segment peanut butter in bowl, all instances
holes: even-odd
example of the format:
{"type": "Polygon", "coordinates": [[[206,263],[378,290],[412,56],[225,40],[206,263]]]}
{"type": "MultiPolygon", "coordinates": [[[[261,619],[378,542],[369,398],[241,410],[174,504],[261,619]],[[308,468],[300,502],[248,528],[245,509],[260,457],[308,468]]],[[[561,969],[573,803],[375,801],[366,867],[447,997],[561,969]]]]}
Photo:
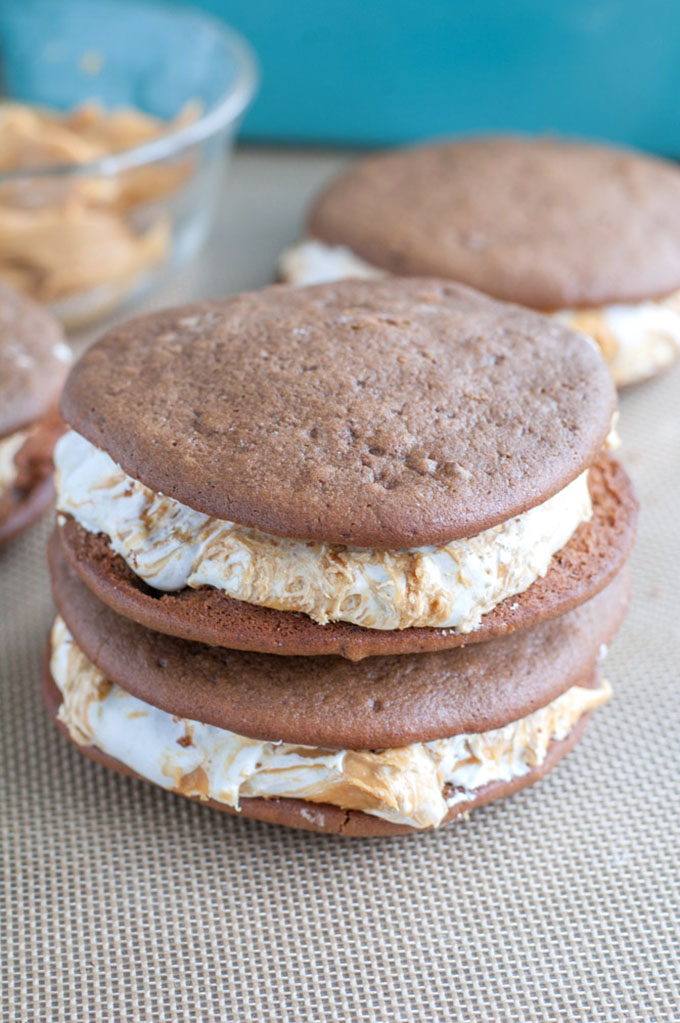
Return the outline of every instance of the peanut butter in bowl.
{"type": "Polygon", "coordinates": [[[146,143],[195,121],[200,112],[198,104],[191,102],[171,121],[164,121],[129,106],[108,111],[92,101],[65,113],[13,102],[0,103],[0,276],[55,312],[68,325],[77,325],[102,315],[138,287],[145,274],[160,266],[170,255],[172,223],[167,199],[179,190],[193,171],[193,160],[185,155],[178,161],[147,163],[114,174],[104,174],[99,166],[93,173],[71,174],[63,168],[91,164],[146,143]],[[44,173],[53,165],[55,174],[44,173]]]}

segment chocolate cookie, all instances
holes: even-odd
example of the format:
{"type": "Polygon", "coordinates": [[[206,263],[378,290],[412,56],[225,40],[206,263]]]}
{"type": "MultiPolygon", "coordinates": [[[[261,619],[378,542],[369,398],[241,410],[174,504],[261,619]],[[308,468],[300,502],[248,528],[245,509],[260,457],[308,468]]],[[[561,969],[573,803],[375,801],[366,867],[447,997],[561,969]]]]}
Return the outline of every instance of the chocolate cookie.
{"type": "MultiPolygon", "coordinates": [[[[187,639],[238,649],[286,655],[338,654],[355,661],[372,655],[412,653],[428,650],[438,650],[487,641],[563,614],[591,597],[611,581],[628,557],[634,538],[637,505],[629,479],[618,462],[603,455],[589,472],[594,512],[592,520],[581,525],[566,546],[554,556],[548,574],[517,596],[507,598],[484,617],[478,629],[468,633],[426,627],[397,630],[368,629],[342,621],[321,626],[304,614],[276,610],[235,600],[213,587],[185,588],[175,593],[161,593],[146,585],[112,549],[106,535],[89,533],[70,517],[58,529],[59,542],[70,563],[90,589],[115,612],[154,630],[187,639]]],[[[52,559],[59,559],[56,537],[52,542],[52,559]]]]}
{"type": "Polygon", "coordinates": [[[496,729],[525,716],[552,701],[570,687],[591,676],[603,644],[609,644],[623,617],[628,601],[628,577],[622,573],[596,597],[560,618],[491,642],[443,652],[369,658],[357,664],[338,657],[284,657],[228,650],[190,642],[153,632],[119,616],[95,598],[71,568],[56,543],[51,550],[52,581],[57,606],[79,648],[107,678],[132,695],[169,713],[258,739],[336,749],[365,750],[402,747],[407,744],[496,729]]]}
{"type": "Polygon", "coordinates": [[[326,189],[312,209],[308,224],[310,236],[334,245],[342,245],[367,262],[395,274],[442,276],[468,284],[493,296],[545,311],[638,302],[680,290],[680,171],[675,163],[614,147],[544,138],[490,137],[435,144],[373,156],[359,162],[326,189]]]}
{"type": "Polygon", "coordinates": [[[53,446],[64,426],[53,408],[70,365],[70,352],[59,325],[38,306],[0,279],[0,544],[26,528],[42,514],[53,496],[51,458],[53,446]]]}
{"type": "Polygon", "coordinates": [[[275,287],[221,301],[157,313],[115,328],[83,356],[68,379],[61,405],[65,421],[137,480],[199,512],[277,536],[391,550],[444,543],[477,534],[549,499],[583,472],[598,455],[610,426],[616,395],[595,346],[553,320],[492,301],[464,287],[438,281],[389,279],[379,282],[348,282],[305,289],[275,287]]]}

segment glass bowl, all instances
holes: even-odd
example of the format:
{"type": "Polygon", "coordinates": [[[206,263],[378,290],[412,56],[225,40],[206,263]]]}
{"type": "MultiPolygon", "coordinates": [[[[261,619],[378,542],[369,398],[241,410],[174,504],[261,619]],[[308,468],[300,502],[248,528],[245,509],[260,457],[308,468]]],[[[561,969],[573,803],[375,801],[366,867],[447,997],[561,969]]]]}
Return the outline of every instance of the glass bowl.
{"type": "Polygon", "coordinates": [[[0,129],[0,274],[40,301],[71,328],[93,321],[157,283],[168,268],[194,258],[208,235],[224,178],[224,169],[241,118],[257,87],[257,66],[247,42],[219,21],[191,8],[127,0],[1,0],[0,11],[0,129]],[[84,144],[70,136],[65,148],[53,120],[44,127],[38,107],[69,117],[68,126],[86,134],[84,144]],[[105,143],[101,143],[102,113],[128,108],[164,121],[161,130],[147,118],[124,112],[107,121],[105,143]]]}

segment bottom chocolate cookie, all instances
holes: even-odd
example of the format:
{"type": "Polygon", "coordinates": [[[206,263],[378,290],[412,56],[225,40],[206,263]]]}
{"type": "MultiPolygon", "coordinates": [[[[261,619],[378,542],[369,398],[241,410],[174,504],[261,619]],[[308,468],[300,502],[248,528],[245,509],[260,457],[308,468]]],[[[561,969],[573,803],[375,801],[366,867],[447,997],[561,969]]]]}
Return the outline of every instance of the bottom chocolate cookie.
{"type": "MultiPolygon", "coordinates": [[[[296,798],[284,797],[259,798],[245,797],[240,800],[239,809],[219,801],[192,793],[181,792],[189,797],[228,814],[247,817],[265,822],[313,832],[351,837],[372,837],[406,835],[418,833],[424,829],[393,822],[361,811],[296,798]]],[[[438,826],[450,823],[463,814],[496,800],[510,796],[542,779],[571,750],[582,735],[590,715],[589,711],[582,714],[564,738],[550,741],[543,761],[522,775],[507,781],[493,781],[482,786],[451,807],[438,826]]],[[[49,670],[49,650],[45,660],[43,679],[43,691],[45,703],[49,713],[65,736],[75,742],[70,730],[58,717],[62,696],[49,670]]],[[[148,780],[125,764],[95,746],[77,744],[82,752],[92,760],[124,775],[142,780],[148,780]]]]}

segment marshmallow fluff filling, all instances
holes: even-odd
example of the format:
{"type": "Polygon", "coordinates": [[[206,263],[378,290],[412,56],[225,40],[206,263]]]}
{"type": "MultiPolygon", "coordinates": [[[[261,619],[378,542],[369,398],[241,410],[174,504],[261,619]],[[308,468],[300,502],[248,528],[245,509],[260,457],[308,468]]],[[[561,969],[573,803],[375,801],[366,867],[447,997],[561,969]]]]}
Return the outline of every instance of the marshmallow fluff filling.
{"type": "Polygon", "coordinates": [[[9,491],[17,478],[18,470],[15,459],[18,453],[30,435],[31,430],[22,430],[8,435],[0,439],[0,496],[9,491]]]}
{"type": "Polygon", "coordinates": [[[506,598],[519,594],[547,573],[552,556],[568,542],[580,524],[593,515],[586,471],[545,502],[473,537],[454,541],[440,547],[426,546],[398,551],[389,551],[283,538],[200,513],[128,476],[108,455],[72,430],[59,440],[55,452],[58,512],[72,517],[88,532],[106,535],[113,550],[122,557],[135,574],[155,589],[168,592],[188,587],[212,586],[239,600],[280,610],[303,612],[322,625],[330,621],[345,621],[367,628],[391,630],[420,626],[452,628],[465,634],[477,628],[483,616],[506,598]]]}
{"type": "MultiPolygon", "coordinates": [[[[467,734],[381,751],[334,750],[247,738],[224,729],[175,716],[148,704],[106,679],[76,644],[63,619],[57,617],[51,634],[51,674],[63,697],[58,715],[77,744],[94,746],[127,766],[145,779],[187,796],[217,801],[238,810],[241,797],[288,797],[362,811],[394,823],[423,829],[441,824],[452,807],[473,798],[477,789],[492,782],[508,782],[543,764],[551,742],[564,739],[582,715],[607,701],[611,690],[606,682],[596,689],[574,685],[545,707],[501,728],[478,734],[467,734]]],[[[308,809],[308,816],[322,825],[323,810],[308,809]]]]}
{"type": "MultiPolygon", "coordinates": [[[[554,313],[562,322],[594,337],[602,348],[616,383],[621,386],[641,380],[669,366],[680,353],[680,291],[661,299],[629,304],[614,304],[597,308],[577,310],[559,310],[554,313]]],[[[293,285],[308,285],[333,281],[345,278],[377,278],[386,276],[384,271],[366,262],[345,246],[331,246],[314,239],[307,239],[283,252],[279,265],[281,279],[293,285]]]]}

